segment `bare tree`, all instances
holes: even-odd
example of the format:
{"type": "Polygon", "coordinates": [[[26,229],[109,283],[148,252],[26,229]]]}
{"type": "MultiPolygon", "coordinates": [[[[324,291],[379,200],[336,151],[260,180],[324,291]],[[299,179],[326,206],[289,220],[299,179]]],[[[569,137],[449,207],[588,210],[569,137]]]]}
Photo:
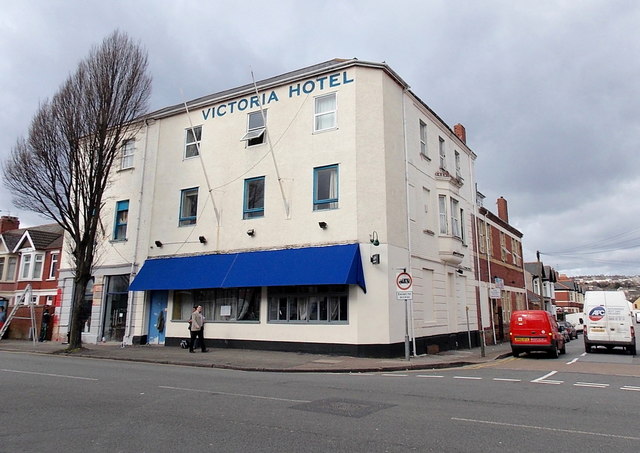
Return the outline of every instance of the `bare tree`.
{"type": "Polygon", "coordinates": [[[3,167],[5,184],[14,196],[14,204],[18,207],[37,212],[58,223],[64,230],[75,269],[69,349],[81,348],[81,332],[83,300],[87,284],[91,278],[96,252],[96,241],[105,190],[110,180],[112,164],[118,155],[123,141],[135,133],[140,126],[139,117],[147,111],[151,88],[151,78],[147,72],[147,53],[139,44],[133,43],[126,34],[116,31],[91,51],[53,97],[42,104],[32,120],[27,139],[20,138],[3,167]]]}

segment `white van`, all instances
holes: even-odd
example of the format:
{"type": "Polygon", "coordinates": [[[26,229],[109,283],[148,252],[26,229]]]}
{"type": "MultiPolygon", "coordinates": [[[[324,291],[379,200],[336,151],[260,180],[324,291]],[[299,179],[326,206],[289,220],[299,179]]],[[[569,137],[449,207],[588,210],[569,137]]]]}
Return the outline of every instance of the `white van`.
{"type": "Polygon", "coordinates": [[[615,347],[621,347],[636,356],[635,330],[632,315],[632,307],[622,291],[588,291],[585,293],[584,310],[586,315],[583,335],[586,352],[591,352],[593,347],[604,346],[609,350],[615,347]]]}
{"type": "Polygon", "coordinates": [[[586,317],[585,313],[565,313],[565,321],[569,322],[574,325],[578,333],[582,333],[585,322],[586,317]]]}

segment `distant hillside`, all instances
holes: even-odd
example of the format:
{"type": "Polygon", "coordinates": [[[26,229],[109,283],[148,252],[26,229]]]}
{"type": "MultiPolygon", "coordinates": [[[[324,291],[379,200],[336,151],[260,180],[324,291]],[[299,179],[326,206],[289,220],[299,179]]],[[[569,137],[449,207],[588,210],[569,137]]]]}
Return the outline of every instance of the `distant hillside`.
{"type": "Polygon", "coordinates": [[[640,297],[640,276],[610,276],[596,275],[594,276],[581,276],[573,277],[575,281],[583,285],[586,290],[602,290],[613,291],[621,289],[625,292],[628,300],[632,302],[640,297]]]}

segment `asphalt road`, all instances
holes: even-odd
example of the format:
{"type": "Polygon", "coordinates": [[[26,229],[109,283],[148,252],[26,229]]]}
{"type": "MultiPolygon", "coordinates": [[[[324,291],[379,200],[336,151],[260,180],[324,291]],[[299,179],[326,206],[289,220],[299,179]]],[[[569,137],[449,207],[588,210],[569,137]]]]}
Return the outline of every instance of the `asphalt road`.
{"type": "MultiPolygon", "coordinates": [[[[501,360],[490,365],[424,372],[357,374],[305,374],[259,373],[29,354],[0,352],[0,452],[175,452],[188,451],[249,452],[403,452],[407,451],[434,452],[550,452],[583,450],[596,451],[637,452],[640,447],[640,431],[637,427],[637,415],[640,404],[640,378],[629,373],[565,371],[558,369],[589,361],[579,350],[580,342],[571,342],[566,355],[557,360],[534,357],[501,360]]],[[[606,369],[614,367],[637,368],[631,356],[603,354],[596,366],[606,369]],[[632,363],[614,363],[622,358],[632,363]]]]}

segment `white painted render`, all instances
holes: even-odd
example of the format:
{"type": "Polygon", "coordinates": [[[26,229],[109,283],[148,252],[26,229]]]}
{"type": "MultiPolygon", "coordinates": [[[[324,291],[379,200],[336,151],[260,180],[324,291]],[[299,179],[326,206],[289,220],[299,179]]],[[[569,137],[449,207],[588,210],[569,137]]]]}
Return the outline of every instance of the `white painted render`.
{"type": "MultiPolygon", "coordinates": [[[[477,329],[476,298],[471,230],[475,184],[472,169],[476,155],[384,64],[370,64],[353,60],[304,77],[258,84],[262,92],[274,91],[280,100],[266,104],[268,142],[250,148],[241,140],[247,129],[247,114],[256,108],[204,120],[203,109],[252,95],[228,93],[211,103],[192,101],[189,113],[177,109],[149,114],[135,137],[134,168],[115,171],[103,212],[104,235],[96,271],[96,284],[102,284],[102,276],[138,272],[146,259],[153,257],[245,251],[353,243],[360,243],[367,292],[354,285],[350,285],[348,323],[339,325],[268,323],[267,290],[263,287],[259,323],[207,323],[205,333],[208,338],[318,343],[391,344],[405,341],[405,302],[396,298],[395,274],[406,268],[415,279],[409,313],[411,336],[419,338],[477,329]],[[339,164],[339,208],[313,212],[313,168],[339,164]],[[439,232],[438,195],[456,198],[463,212],[464,241],[439,232]],[[265,176],[265,217],[243,220],[244,179],[265,176]],[[337,96],[337,128],[313,133],[314,97],[335,92],[337,96]],[[288,86],[325,75],[345,73],[350,82],[289,98],[288,86]],[[197,225],[178,227],[181,189],[199,188],[197,225]],[[113,241],[115,206],[119,200],[130,200],[126,241],[113,241]],[[202,124],[200,157],[184,158],[185,129],[202,124]],[[446,142],[448,176],[440,171],[438,151],[440,137],[446,142]],[[419,121],[427,125],[428,157],[420,154],[419,121]],[[460,153],[460,183],[455,174],[454,151],[460,153]],[[463,255],[458,263],[443,260],[454,252],[463,255]],[[373,247],[369,238],[376,231],[381,245],[373,247]],[[380,264],[371,264],[370,255],[380,254],[380,264]],[[328,223],[326,230],[318,227],[320,221],[328,223]],[[206,245],[198,241],[199,235],[207,238],[206,245]],[[253,237],[245,233],[250,229],[256,230],[253,237]],[[282,193],[275,169],[281,177],[282,193]],[[162,241],[161,249],[153,243],[162,241]]],[[[146,335],[150,308],[143,292],[130,292],[127,338],[146,335]]],[[[95,331],[85,336],[84,341],[99,341],[102,316],[101,294],[94,294],[95,331]]],[[[169,320],[166,325],[166,337],[187,337],[186,323],[169,320]]],[[[61,282],[71,274],[68,256],[61,274],[61,282]]],[[[69,285],[65,285],[64,301],[70,302],[69,285]]],[[[167,313],[171,314],[172,292],[167,313]]]]}

